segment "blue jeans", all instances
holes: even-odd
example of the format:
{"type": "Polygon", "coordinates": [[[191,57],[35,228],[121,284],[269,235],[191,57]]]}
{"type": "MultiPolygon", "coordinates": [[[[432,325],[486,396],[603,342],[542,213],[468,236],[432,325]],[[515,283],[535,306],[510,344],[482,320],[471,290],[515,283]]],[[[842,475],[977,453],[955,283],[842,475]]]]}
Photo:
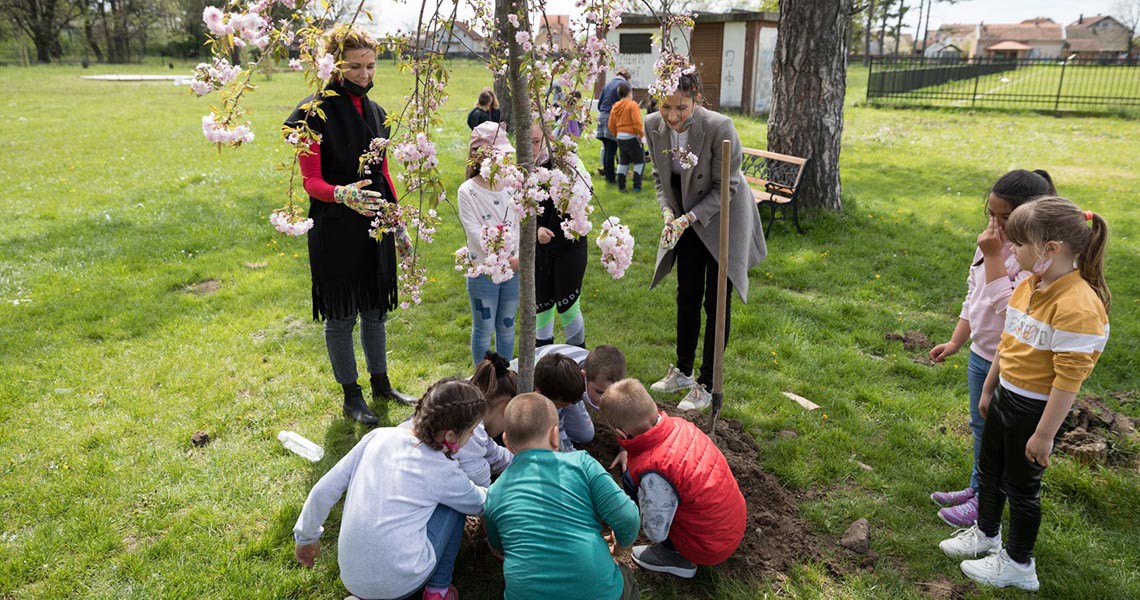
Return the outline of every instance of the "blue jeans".
{"type": "Polygon", "coordinates": [[[982,436],[985,422],[979,410],[979,403],[984,382],[991,367],[991,362],[970,351],[967,369],[967,375],[969,395],[970,425],[973,432],[974,446],[974,459],[970,482],[970,486],[976,491],[979,485],[979,474],[978,467],[982,444],[982,436]]]}
{"type": "Polygon", "coordinates": [[[492,334],[495,338],[495,351],[509,361],[513,356],[516,314],[519,302],[519,277],[517,272],[511,279],[500,284],[493,283],[489,277],[468,278],[466,285],[470,300],[472,316],[471,351],[474,365],[478,365],[491,345],[492,334]]]}
{"type": "Polygon", "coordinates": [[[437,562],[434,570],[428,578],[426,583],[429,587],[446,588],[451,582],[454,567],[460,547],[465,523],[464,515],[449,507],[439,504],[427,522],[427,534],[429,542],[435,551],[437,562]]]}

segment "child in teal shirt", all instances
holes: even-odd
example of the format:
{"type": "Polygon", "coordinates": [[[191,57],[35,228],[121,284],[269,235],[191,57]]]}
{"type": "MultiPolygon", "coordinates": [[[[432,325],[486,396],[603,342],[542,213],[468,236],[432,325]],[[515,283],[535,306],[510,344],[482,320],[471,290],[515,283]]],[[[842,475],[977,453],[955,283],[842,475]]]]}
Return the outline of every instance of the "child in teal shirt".
{"type": "Polygon", "coordinates": [[[511,465],[490,488],[484,507],[488,542],[504,554],[505,599],[558,598],[564,600],[623,600],[640,598],[632,573],[615,562],[602,531],[605,526],[611,527],[616,545],[628,546],[637,538],[640,522],[639,509],[596,460],[585,452],[559,452],[558,415],[552,402],[539,393],[518,395],[506,407],[504,441],[515,457],[511,465]]]}

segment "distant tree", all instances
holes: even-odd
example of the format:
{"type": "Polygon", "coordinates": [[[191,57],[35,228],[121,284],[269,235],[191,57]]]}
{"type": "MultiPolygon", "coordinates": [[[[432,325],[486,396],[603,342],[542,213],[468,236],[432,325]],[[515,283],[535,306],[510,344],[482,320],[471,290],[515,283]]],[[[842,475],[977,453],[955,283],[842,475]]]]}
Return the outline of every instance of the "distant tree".
{"type": "Polygon", "coordinates": [[[1132,51],[1136,44],[1136,40],[1137,28],[1140,27],[1140,0],[1117,0],[1112,9],[1112,16],[1114,17],[1129,29],[1129,37],[1128,56],[1131,57],[1132,51]]]}
{"type": "Polygon", "coordinates": [[[0,0],[0,14],[15,24],[16,28],[30,37],[36,49],[36,61],[42,63],[50,63],[54,52],[58,56],[59,40],[62,31],[77,13],[76,6],[64,0],[0,0]]]}
{"type": "Polygon", "coordinates": [[[843,112],[846,84],[848,30],[851,24],[852,0],[782,0],[773,68],[772,104],[768,122],[767,144],[770,151],[809,158],[797,193],[807,207],[841,209],[839,166],[840,143],[843,129],[843,112]]]}

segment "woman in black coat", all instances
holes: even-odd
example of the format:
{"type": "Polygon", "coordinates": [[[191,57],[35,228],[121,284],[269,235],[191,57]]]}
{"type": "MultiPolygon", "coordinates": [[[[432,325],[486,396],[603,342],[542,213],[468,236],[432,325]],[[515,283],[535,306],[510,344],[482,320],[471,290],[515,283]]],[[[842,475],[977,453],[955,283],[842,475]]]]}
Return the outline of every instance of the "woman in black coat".
{"type": "Polygon", "coordinates": [[[378,421],[364,400],[357,372],[353,335],[358,316],[361,324],[361,340],[369,373],[373,399],[390,398],[411,403],[415,400],[393,389],[387,375],[385,322],[389,311],[397,306],[396,236],[402,249],[410,247],[406,232],[384,234],[380,241],[368,236],[372,219],[383,202],[397,202],[385,155],[376,181],[359,178],[359,157],[368,150],[371,139],[390,135],[384,110],[366,96],[375,73],[376,41],[360,29],[343,26],[334,29],[326,43],[326,52],[337,58],[341,67],[325,88],[336,93],[323,99],[320,106],[326,117],[307,116],[301,107],[313,98],[305,98],[285,123],[293,128],[305,120],[320,137],[320,142],[310,145],[310,153],[299,158],[304,184],[311,201],[309,215],[315,222],[308,235],[314,319],[324,320],[326,346],[336,381],[344,387],[344,416],[369,425],[378,421]]]}

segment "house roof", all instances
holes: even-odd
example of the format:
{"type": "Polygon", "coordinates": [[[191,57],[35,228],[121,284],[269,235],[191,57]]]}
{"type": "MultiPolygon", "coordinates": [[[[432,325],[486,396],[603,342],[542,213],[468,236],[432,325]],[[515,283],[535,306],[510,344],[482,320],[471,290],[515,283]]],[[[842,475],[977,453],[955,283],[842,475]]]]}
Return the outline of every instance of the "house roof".
{"type": "Polygon", "coordinates": [[[1062,41],[1064,38],[1061,26],[1050,19],[1040,18],[1027,20],[1013,25],[1004,24],[992,25],[981,25],[981,32],[980,39],[983,46],[987,42],[1012,41],[1024,42],[1035,41],[1062,41]]]}
{"type": "MultiPolygon", "coordinates": [[[[779,12],[771,12],[736,9],[721,13],[700,12],[694,20],[696,24],[724,22],[770,21],[773,25],[779,21],[779,12]]],[[[622,22],[617,28],[630,27],[643,27],[647,26],[660,27],[659,18],[653,15],[626,12],[621,15],[622,22]]]]}
{"type": "Polygon", "coordinates": [[[1032,47],[1026,44],[1017,41],[1007,40],[986,47],[986,50],[991,51],[1027,51],[1032,49],[1032,47]]]}
{"type": "Polygon", "coordinates": [[[1115,20],[1111,15],[1096,15],[1087,18],[1083,18],[1068,25],[1065,29],[1091,29],[1096,24],[1103,20],[1108,19],[1115,20]]]}
{"type": "Polygon", "coordinates": [[[474,41],[478,42],[484,39],[482,35],[477,32],[465,21],[455,21],[453,26],[463,32],[474,41]]]}

